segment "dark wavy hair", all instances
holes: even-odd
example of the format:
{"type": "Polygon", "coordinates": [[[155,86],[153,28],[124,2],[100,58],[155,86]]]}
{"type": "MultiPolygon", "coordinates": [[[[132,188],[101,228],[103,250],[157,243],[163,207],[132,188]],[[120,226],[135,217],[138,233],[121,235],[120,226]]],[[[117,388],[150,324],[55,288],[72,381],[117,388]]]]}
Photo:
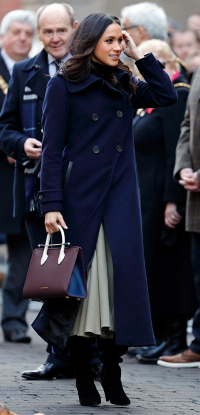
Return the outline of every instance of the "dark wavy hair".
{"type": "MultiPolygon", "coordinates": [[[[100,13],[94,13],[84,19],[72,35],[69,42],[69,49],[72,55],[72,57],[66,61],[62,67],[64,77],[71,82],[78,83],[85,79],[93,69],[92,56],[94,49],[104,32],[110,24],[116,23],[121,26],[120,20],[116,17],[108,14],[100,13]]],[[[132,73],[128,66],[124,64],[120,59],[116,67],[125,71],[130,75],[130,82],[131,96],[135,91],[136,86],[131,78],[132,73]]],[[[112,86],[120,88],[122,84],[116,79],[115,70],[111,71],[109,82],[112,86]]]]}

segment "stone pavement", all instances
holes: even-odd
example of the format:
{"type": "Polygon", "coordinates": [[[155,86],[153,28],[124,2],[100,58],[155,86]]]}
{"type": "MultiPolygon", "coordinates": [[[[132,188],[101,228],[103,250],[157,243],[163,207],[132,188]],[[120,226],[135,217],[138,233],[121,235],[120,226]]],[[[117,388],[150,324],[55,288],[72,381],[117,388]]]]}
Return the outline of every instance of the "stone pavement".
{"type": "MultiPolygon", "coordinates": [[[[2,333],[0,335],[0,401],[5,404],[9,405],[10,409],[20,415],[32,415],[38,412],[42,412],[46,415],[68,415],[72,414],[81,415],[102,415],[106,414],[115,415],[123,415],[127,414],[140,415],[190,415],[200,413],[200,396],[199,392],[200,386],[200,369],[196,368],[192,369],[167,369],[156,366],[142,365],[137,363],[135,359],[126,356],[122,365],[123,377],[123,383],[126,391],[131,400],[131,405],[127,408],[113,406],[106,402],[100,385],[97,381],[97,387],[102,397],[102,403],[98,408],[83,407],[79,405],[74,380],[30,381],[21,378],[20,374],[22,370],[34,369],[40,364],[44,362],[46,357],[45,349],[45,345],[31,328],[29,332],[33,340],[30,345],[15,345],[3,342],[2,333]]],[[[30,323],[35,318],[36,312],[28,311],[28,318],[30,323]]]]}

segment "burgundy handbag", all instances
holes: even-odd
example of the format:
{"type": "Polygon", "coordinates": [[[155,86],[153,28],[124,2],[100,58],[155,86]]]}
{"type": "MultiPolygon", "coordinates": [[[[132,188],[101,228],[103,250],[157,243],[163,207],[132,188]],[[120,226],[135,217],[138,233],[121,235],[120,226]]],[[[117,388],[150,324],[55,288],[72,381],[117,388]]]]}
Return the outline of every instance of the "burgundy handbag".
{"type": "Polygon", "coordinates": [[[49,298],[60,298],[58,297],[73,298],[80,300],[87,297],[87,293],[86,278],[82,250],[79,246],[71,246],[70,243],[66,244],[65,241],[65,234],[61,226],[59,224],[58,226],[62,236],[62,244],[49,244],[50,242],[51,235],[47,234],[46,242],[45,245],[39,245],[40,248],[35,249],[33,252],[26,279],[23,291],[24,298],[35,301],[43,301],[49,298]],[[61,245],[60,249],[57,245],[61,245]]]}

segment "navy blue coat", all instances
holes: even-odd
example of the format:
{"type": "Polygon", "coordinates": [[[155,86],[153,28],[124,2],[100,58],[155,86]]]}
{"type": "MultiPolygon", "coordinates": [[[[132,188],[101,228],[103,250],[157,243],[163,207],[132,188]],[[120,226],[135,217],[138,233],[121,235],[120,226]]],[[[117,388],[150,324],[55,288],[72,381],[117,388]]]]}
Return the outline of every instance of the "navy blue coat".
{"type": "Polygon", "coordinates": [[[52,78],[48,85],[44,103],[43,125],[44,129],[40,200],[43,213],[51,211],[62,211],[69,230],[66,231],[67,239],[73,245],[82,246],[86,268],[91,261],[95,248],[101,222],[104,222],[113,260],[114,276],[114,300],[116,343],[126,345],[146,345],[155,343],[152,329],[144,260],[140,208],[140,199],[133,143],[132,128],[133,108],[166,106],[174,103],[178,97],[169,78],[153,55],[150,54],[137,62],[138,68],[148,83],[138,82],[136,91],[130,103],[129,96],[129,75],[121,70],[117,70],[117,77],[123,82],[123,90],[119,91],[92,73],[79,83],[69,82],[60,74],[52,78]]]}
{"type": "MultiPolygon", "coordinates": [[[[14,171],[14,165],[10,165],[4,152],[0,149],[0,196],[1,200],[0,207],[0,233],[13,234],[20,234],[22,230],[22,223],[21,219],[17,218],[13,218],[13,193],[14,171]]],[[[2,76],[5,82],[8,83],[10,79],[10,74],[0,52],[0,76],[2,76]]],[[[0,87],[0,109],[2,108],[5,97],[4,91],[0,87]]]]}
{"type": "Polygon", "coordinates": [[[0,118],[0,146],[5,153],[16,160],[14,180],[14,217],[25,217],[26,213],[24,169],[22,165],[22,158],[24,151],[24,143],[28,137],[23,133],[23,115],[22,111],[23,103],[23,98],[25,86],[30,87],[34,94],[38,94],[36,121],[36,136],[37,140],[42,141],[41,123],[42,113],[42,107],[46,89],[49,79],[48,70],[47,54],[44,49],[33,58],[22,61],[14,65],[13,72],[9,85],[8,92],[4,101],[0,118]],[[28,79],[30,71],[35,67],[36,71],[35,74],[29,79],[28,79]]]}

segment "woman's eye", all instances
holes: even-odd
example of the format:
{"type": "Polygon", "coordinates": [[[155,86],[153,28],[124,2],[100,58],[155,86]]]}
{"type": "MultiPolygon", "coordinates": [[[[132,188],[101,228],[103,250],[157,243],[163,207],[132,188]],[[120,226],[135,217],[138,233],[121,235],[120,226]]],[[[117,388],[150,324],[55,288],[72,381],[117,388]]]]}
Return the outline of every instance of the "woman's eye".
{"type": "Polygon", "coordinates": [[[106,41],[107,43],[111,43],[112,41],[112,39],[107,39],[106,41]]]}
{"type": "Polygon", "coordinates": [[[122,38],[117,41],[120,43],[122,43],[123,39],[122,38]]]}

